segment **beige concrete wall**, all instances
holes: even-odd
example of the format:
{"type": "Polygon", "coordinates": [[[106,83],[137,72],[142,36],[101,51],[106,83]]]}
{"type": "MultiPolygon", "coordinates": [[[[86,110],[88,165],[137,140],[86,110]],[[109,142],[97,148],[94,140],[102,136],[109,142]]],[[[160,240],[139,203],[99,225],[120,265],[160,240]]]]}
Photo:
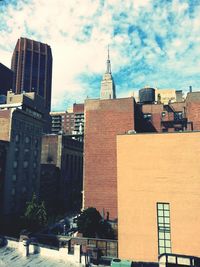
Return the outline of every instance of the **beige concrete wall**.
{"type": "Polygon", "coordinates": [[[176,253],[188,255],[200,256],[200,233],[199,235],[200,224],[200,132],[188,133],[150,134],[121,135],[117,137],[117,160],[118,182],[118,203],[119,235],[119,257],[139,261],[157,261],[158,257],[157,209],[156,211],[156,202],[166,202],[170,203],[171,226],[171,237],[172,253],[176,253]]]}

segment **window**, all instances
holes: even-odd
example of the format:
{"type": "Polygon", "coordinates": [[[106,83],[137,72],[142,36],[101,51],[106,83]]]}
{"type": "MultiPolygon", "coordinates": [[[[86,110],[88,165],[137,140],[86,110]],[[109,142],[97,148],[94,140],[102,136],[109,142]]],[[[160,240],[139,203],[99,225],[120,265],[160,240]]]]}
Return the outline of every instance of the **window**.
{"type": "Polygon", "coordinates": [[[28,167],[28,161],[24,161],[23,163],[23,167],[26,168],[28,167]]]}
{"type": "Polygon", "coordinates": [[[18,133],[15,137],[15,142],[18,143],[19,143],[20,139],[20,137],[18,133]]]}
{"type": "Polygon", "coordinates": [[[144,113],[143,116],[145,120],[150,121],[151,121],[152,115],[153,114],[148,113],[144,113]]]}
{"type": "Polygon", "coordinates": [[[165,117],[166,116],[166,112],[164,112],[166,111],[162,112],[162,117],[165,117]]]}
{"type": "Polygon", "coordinates": [[[181,112],[174,112],[174,120],[179,120],[183,119],[183,113],[181,112]]]}
{"type": "Polygon", "coordinates": [[[171,238],[170,219],[170,207],[169,203],[157,203],[157,216],[158,234],[158,251],[159,255],[163,253],[171,253],[171,238]]]}
{"type": "Polygon", "coordinates": [[[25,139],[25,143],[28,144],[30,143],[30,137],[26,136],[25,139]]]}
{"type": "Polygon", "coordinates": [[[13,168],[17,168],[18,164],[17,160],[16,162],[15,160],[13,163],[13,168]]]}
{"type": "Polygon", "coordinates": [[[18,179],[17,178],[16,174],[13,174],[12,177],[13,182],[14,182],[18,179]]]}

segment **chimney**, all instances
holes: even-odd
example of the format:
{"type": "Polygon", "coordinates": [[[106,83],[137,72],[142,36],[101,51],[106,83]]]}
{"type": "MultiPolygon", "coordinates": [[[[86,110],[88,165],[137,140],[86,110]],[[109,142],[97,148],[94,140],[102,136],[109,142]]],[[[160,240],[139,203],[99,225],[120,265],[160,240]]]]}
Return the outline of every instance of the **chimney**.
{"type": "Polygon", "coordinates": [[[189,86],[189,92],[192,93],[192,86],[189,86]]]}

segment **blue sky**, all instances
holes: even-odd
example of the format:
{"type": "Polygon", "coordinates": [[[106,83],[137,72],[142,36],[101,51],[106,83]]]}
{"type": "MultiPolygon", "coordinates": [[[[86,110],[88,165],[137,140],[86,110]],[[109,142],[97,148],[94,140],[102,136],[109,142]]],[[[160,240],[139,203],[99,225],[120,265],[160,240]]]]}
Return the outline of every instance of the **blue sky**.
{"type": "Polygon", "coordinates": [[[109,43],[113,77],[115,81],[117,96],[122,97],[130,96],[133,92],[147,85],[163,89],[170,88],[188,90],[189,85],[192,85],[194,90],[200,90],[200,0],[195,0],[76,0],[0,0],[0,62],[10,67],[12,52],[17,40],[21,36],[31,38],[48,44],[52,47],[53,61],[52,110],[65,110],[73,103],[83,102],[86,97],[93,98],[99,98],[101,78],[106,69],[107,46],[109,43]]]}

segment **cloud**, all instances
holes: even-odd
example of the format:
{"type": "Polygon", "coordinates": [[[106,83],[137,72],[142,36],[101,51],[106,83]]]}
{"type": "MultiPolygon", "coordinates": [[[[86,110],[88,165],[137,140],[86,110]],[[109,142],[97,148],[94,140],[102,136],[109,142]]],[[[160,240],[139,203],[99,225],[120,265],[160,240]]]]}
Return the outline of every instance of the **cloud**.
{"type": "Polygon", "coordinates": [[[65,109],[74,102],[83,101],[87,96],[97,98],[99,94],[101,77],[105,70],[107,50],[107,45],[110,44],[110,50],[113,74],[115,81],[118,95],[128,95],[132,90],[139,89],[147,84],[164,88],[186,89],[190,84],[195,88],[199,88],[200,79],[199,75],[200,63],[199,47],[200,39],[200,25],[199,18],[200,8],[199,1],[191,0],[170,0],[166,1],[140,0],[70,0],[66,1],[62,0],[29,0],[7,1],[0,1],[0,48],[1,62],[9,67],[13,50],[17,40],[21,36],[31,38],[48,44],[52,47],[53,59],[53,93],[52,106],[53,110],[65,109]]]}

